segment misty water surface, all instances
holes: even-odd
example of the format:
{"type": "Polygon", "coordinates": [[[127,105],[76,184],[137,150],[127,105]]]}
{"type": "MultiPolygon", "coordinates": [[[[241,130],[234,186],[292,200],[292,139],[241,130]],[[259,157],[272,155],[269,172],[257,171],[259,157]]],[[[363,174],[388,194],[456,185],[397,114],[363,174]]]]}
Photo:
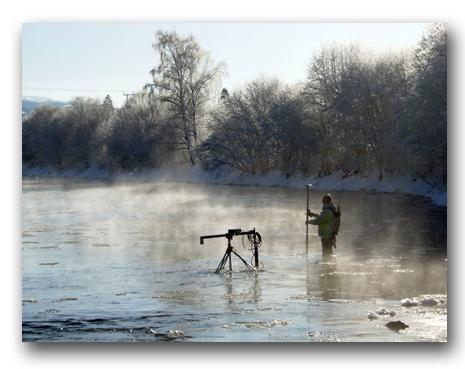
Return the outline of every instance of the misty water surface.
{"type": "MultiPolygon", "coordinates": [[[[354,193],[332,193],[335,198],[342,201],[343,220],[334,262],[321,263],[320,244],[315,227],[310,228],[310,251],[305,255],[305,189],[294,189],[143,182],[121,183],[67,180],[40,180],[24,179],[23,184],[22,215],[22,258],[23,340],[58,341],[309,341],[447,341],[447,228],[446,209],[431,206],[425,199],[405,195],[354,193]],[[213,273],[226,249],[226,239],[206,240],[204,245],[199,245],[199,236],[226,232],[230,228],[252,229],[254,226],[264,239],[259,253],[265,269],[257,273],[246,272],[238,259],[233,262],[234,273],[213,273]],[[405,322],[410,328],[399,332],[389,330],[384,324],[397,320],[405,322]],[[408,307],[400,305],[404,298],[418,303],[408,307]],[[382,312],[369,319],[369,314],[383,308],[392,315],[382,312]]],[[[242,237],[235,237],[232,243],[241,255],[250,260],[251,253],[242,247],[242,237]]],[[[311,192],[311,209],[319,211],[322,192],[311,192]]]]}

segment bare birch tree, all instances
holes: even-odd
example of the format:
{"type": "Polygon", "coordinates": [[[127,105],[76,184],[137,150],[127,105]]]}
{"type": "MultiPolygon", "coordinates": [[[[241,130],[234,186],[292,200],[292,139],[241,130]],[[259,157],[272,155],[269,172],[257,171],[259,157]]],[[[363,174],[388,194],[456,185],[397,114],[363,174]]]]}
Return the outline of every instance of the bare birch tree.
{"type": "Polygon", "coordinates": [[[170,104],[173,117],[174,128],[178,131],[177,149],[187,150],[190,162],[195,166],[197,162],[196,148],[199,142],[200,127],[207,102],[209,101],[212,88],[219,79],[224,70],[224,63],[214,64],[208,53],[202,49],[197,41],[191,36],[183,37],[174,32],[159,31],[156,35],[156,41],[153,46],[159,58],[158,65],[150,72],[153,78],[155,92],[161,101],[170,104]]]}

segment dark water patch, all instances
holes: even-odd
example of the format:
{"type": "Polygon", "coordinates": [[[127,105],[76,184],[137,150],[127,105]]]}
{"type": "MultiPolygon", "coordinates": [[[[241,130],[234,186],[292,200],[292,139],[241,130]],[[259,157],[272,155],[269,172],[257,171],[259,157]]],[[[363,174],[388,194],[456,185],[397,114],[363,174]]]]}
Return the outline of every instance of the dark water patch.
{"type": "Polygon", "coordinates": [[[57,262],[42,262],[44,263],[40,263],[37,265],[46,266],[52,266],[60,264],[57,262]]]}
{"type": "Polygon", "coordinates": [[[61,312],[61,310],[60,309],[56,309],[52,308],[51,309],[47,309],[44,311],[38,313],[40,314],[56,314],[61,312]]]}
{"type": "Polygon", "coordinates": [[[53,301],[56,302],[63,302],[72,301],[76,301],[79,299],[75,297],[62,297],[64,298],[60,298],[53,301]]]}
{"type": "Polygon", "coordinates": [[[106,323],[114,321],[111,319],[98,318],[95,318],[93,319],[87,319],[86,322],[89,323],[106,323]]]}
{"type": "Polygon", "coordinates": [[[78,236],[84,235],[83,234],[83,232],[75,231],[65,231],[60,233],[63,235],[78,236]]]}
{"type": "Polygon", "coordinates": [[[55,230],[51,228],[40,228],[38,229],[33,229],[32,232],[35,233],[47,233],[55,230]]]}
{"type": "Polygon", "coordinates": [[[144,325],[140,326],[136,325],[125,326],[125,319],[113,319],[95,318],[79,320],[74,319],[50,320],[38,322],[30,321],[23,321],[22,327],[23,341],[34,341],[38,340],[45,341],[53,341],[60,338],[61,334],[75,338],[70,341],[93,341],[92,337],[98,336],[100,341],[117,341],[122,338],[127,341],[135,340],[136,341],[175,341],[188,339],[193,337],[185,334],[183,330],[168,330],[160,331],[157,327],[144,325]]]}
{"type": "Polygon", "coordinates": [[[111,245],[104,243],[94,243],[93,242],[92,247],[112,247],[111,245]]]}
{"type": "Polygon", "coordinates": [[[174,314],[162,313],[159,313],[155,314],[143,315],[137,318],[137,319],[142,320],[152,319],[159,318],[170,318],[174,316],[174,314]]]}

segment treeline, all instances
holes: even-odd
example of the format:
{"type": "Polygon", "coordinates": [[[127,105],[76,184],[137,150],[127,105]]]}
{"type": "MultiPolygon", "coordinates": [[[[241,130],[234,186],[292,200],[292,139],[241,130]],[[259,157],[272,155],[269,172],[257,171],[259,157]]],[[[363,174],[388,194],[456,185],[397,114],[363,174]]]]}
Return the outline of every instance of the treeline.
{"type": "Polygon", "coordinates": [[[116,110],[108,96],[103,102],[87,98],[76,98],[66,108],[39,107],[23,123],[23,163],[29,166],[53,166],[59,168],[86,168],[91,166],[125,170],[148,168],[187,162],[211,170],[234,170],[248,174],[264,174],[276,169],[290,176],[297,173],[327,175],[339,170],[345,176],[376,171],[381,180],[386,173],[409,174],[436,185],[445,185],[447,181],[447,36],[445,26],[439,24],[428,27],[416,50],[377,55],[354,45],[324,48],[309,63],[307,79],[298,85],[285,85],[276,80],[260,78],[246,84],[244,88],[230,92],[224,89],[219,94],[220,78],[225,69],[223,64],[215,64],[193,37],[182,37],[174,33],[158,32],[154,46],[159,62],[151,72],[154,81],[116,110]]]}

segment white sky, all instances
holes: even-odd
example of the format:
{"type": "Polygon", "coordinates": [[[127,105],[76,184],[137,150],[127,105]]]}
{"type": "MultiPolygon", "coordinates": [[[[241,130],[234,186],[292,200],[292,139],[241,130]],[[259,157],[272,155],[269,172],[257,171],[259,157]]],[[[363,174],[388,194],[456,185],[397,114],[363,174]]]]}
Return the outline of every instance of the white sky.
{"type": "Polygon", "coordinates": [[[322,46],[334,43],[358,42],[361,46],[378,51],[394,50],[417,46],[426,23],[31,23],[23,25],[22,40],[22,96],[43,96],[66,101],[77,95],[100,97],[110,94],[117,106],[124,100],[123,92],[137,91],[150,80],[149,71],[155,64],[155,55],[152,47],[155,32],[160,29],[177,31],[182,34],[193,34],[205,50],[211,51],[212,60],[226,62],[228,75],[223,78],[223,86],[231,90],[261,75],[278,78],[287,83],[303,81],[311,58],[322,46]]]}

